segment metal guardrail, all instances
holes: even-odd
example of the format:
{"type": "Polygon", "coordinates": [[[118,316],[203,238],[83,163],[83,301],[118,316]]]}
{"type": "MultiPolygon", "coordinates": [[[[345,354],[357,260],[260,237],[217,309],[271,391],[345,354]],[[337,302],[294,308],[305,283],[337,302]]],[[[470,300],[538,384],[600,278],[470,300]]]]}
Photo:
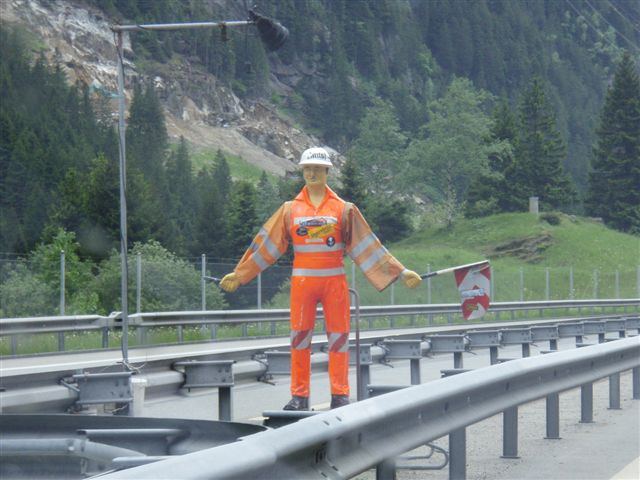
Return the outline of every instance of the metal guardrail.
{"type": "Polygon", "coordinates": [[[313,416],[281,428],[245,437],[239,442],[105,475],[100,478],[111,479],[180,478],[185,480],[207,478],[225,479],[236,478],[270,479],[275,478],[350,478],[391,458],[508,409],[640,366],[640,337],[633,337],[573,350],[515,360],[502,364],[470,371],[425,384],[415,386],[313,416]]]}
{"type": "MultiPolygon", "coordinates": [[[[260,309],[253,310],[186,311],[139,313],[129,315],[129,325],[134,328],[144,327],[235,324],[289,321],[289,309],[260,309]]],[[[90,315],[11,318],[0,318],[0,336],[40,333],[110,329],[121,327],[121,316],[119,312],[115,312],[108,316],[90,315]]],[[[640,311],[640,299],[599,299],[595,300],[574,300],[511,302],[500,302],[491,304],[491,311],[496,313],[534,310],[600,308],[632,308],[640,311]]],[[[432,304],[380,306],[360,306],[360,318],[410,316],[423,316],[460,313],[460,304],[432,304]]],[[[318,318],[323,318],[322,310],[318,309],[318,318]]]]}

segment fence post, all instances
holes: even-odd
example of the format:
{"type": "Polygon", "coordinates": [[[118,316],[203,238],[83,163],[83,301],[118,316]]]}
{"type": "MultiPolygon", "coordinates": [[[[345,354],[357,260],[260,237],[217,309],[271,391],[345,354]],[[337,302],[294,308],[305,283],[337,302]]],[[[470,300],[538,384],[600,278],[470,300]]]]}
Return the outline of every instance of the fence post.
{"type": "Polygon", "coordinates": [[[497,299],[495,287],[495,282],[494,278],[495,276],[495,272],[494,268],[491,268],[490,273],[491,277],[490,280],[490,284],[491,294],[490,296],[493,300],[493,302],[497,302],[497,299]]]}
{"type": "Polygon", "coordinates": [[[141,260],[141,254],[139,251],[136,256],[136,312],[139,313],[141,312],[141,288],[142,284],[141,275],[142,271],[141,260]]]}
{"type": "Polygon", "coordinates": [[[390,299],[391,305],[395,305],[395,283],[394,281],[391,285],[390,291],[391,291],[390,295],[391,297],[390,299]]]}
{"type": "Polygon", "coordinates": [[[261,310],[262,300],[262,288],[261,273],[259,273],[257,277],[257,308],[261,310]]]}
{"type": "MultiPolygon", "coordinates": [[[[427,278],[427,304],[431,304],[431,299],[432,301],[431,294],[431,277],[427,278]]],[[[430,264],[428,264],[427,267],[427,273],[430,273],[431,271],[430,264]]]]}
{"type": "MultiPolygon", "coordinates": [[[[61,250],[60,255],[60,303],[59,308],[61,317],[65,315],[65,288],[66,290],[65,282],[65,254],[64,250],[61,250]]],[[[65,332],[58,332],[58,351],[65,351],[65,332]]]]}
{"type": "Polygon", "coordinates": [[[355,262],[353,259],[351,263],[352,289],[356,290],[356,275],[355,262]]]}
{"type": "Polygon", "coordinates": [[[201,310],[206,312],[206,278],[205,280],[206,272],[206,255],[202,253],[201,258],[201,310]]]}
{"type": "Polygon", "coordinates": [[[524,274],[523,269],[524,268],[520,267],[520,302],[523,302],[524,300],[524,274]]]}
{"type": "Polygon", "coordinates": [[[545,270],[545,300],[549,301],[550,297],[550,274],[548,266],[545,270]]]}
{"type": "Polygon", "coordinates": [[[65,282],[65,254],[64,250],[60,250],[60,298],[59,311],[61,316],[65,316],[65,287],[66,289],[65,282]]]}
{"type": "Polygon", "coordinates": [[[572,301],[574,298],[574,275],[573,268],[574,267],[570,266],[569,273],[569,297],[572,301]]]}
{"type": "MultiPolygon", "coordinates": [[[[141,254],[139,251],[136,255],[136,312],[139,313],[141,312],[141,298],[142,276],[142,271],[141,254]]],[[[146,328],[139,326],[136,328],[137,340],[139,345],[143,345],[146,341],[146,328]]]]}

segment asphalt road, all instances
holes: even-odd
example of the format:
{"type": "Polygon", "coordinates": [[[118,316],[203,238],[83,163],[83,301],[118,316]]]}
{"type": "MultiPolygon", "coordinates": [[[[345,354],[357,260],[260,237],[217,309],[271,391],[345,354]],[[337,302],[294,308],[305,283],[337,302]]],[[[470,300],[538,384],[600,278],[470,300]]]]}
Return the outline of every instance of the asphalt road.
{"type": "MultiPolygon", "coordinates": [[[[638,459],[640,455],[640,401],[631,399],[631,375],[626,373],[621,376],[621,410],[608,410],[608,381],[604,380],[594,384],[594,423],[580,424],[580,391],[576,389],[560,394],[560,440],[545,440],[545,400],[530,403],[519,408],[519,459],[502,459],[502,419],[500,414],[467,428],[467,479],[580,479],[640,479],[638,459]]],[[[233,420],[260,423],[262,411],[279,409],[290,399],[288,377],[276,377],[276,385],[252,382],[236,385],[233,389],[233,420]]],[[[213,388],[145,402],[143,416],[217,420],[217,391],[213,388]]],[[[379,364],[371,366],[371,383],[408,385],[410,381],[409,361],[392,362],[393,368],[379,364]]],[[[440,369],[453,368],[453,354],[445,354],[421,360],[421,379],[423,383],[436,380],[440,377],[440,369]]],[[[311,407],[318,410],[327,409],[330,398],[327,374],[320,372],[312,375],[311,407]]],[[[448,468],[441,470],[399,470],[398,479],[448,479],[448,468]]],[[[464,353],[464,368],[480,368],[489,365],[488,351],[483,350],[476,355],[464,353]]],[[[501,348],[499,357],[519,357],[522,349],[518,346],[501,348]]],[[[430,459],[417,462],[421,465],[441,464],[442,456],[436,453],[430,459]]],[[[573,339],[564,339],[559,342],[559,349],[575,348],[573,339]]],[[[374,472],[365,472],[357,478],[364,480],[376,478],[374,472]]],[[[355,396],[356,379],[351,369],[352,402],[355,396]]],[[[547,345],[531,348],[531,355],[538,355],[547,345]]],[[[447,438],[442,438],[433,443],[447,449],[447,438]]],[[[418,453],[426,454],[427,448],[421,448],[418,453]]]]}

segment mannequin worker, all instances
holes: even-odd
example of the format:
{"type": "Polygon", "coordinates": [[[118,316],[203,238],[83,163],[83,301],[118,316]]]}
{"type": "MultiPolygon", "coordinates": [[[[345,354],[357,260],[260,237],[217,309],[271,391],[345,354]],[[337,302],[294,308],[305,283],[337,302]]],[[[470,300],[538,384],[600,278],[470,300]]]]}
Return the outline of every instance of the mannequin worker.
{"type": "Polygon", "coordinates": [[[328,152],[319,146],[303,151],[299,165],[302,167],[305,186],[293,201],[285,202],[265,224],[233,271],[223,277],[219,286],[230,293],[250,281],[278,259],[287,250],[289,243],[293,243],[294,257],[292,273],[290,302],[291,354],[291,399],[284,410],[309,410],[310,365],[311,343],[318,303],[322,303],[328,340],[329,372],[331,388],[331,409],[349,404],[348,355],[350,320],[350,300],[342,253],[347,253],[362,270],[370,283],[380,291],[400,277],[409,289],[420,285],[421,279],[417,273],[406,269],[381,243],[372,231],[356,206],[341,199],[327,184],[328,171],[332,164],[328,152]]]}

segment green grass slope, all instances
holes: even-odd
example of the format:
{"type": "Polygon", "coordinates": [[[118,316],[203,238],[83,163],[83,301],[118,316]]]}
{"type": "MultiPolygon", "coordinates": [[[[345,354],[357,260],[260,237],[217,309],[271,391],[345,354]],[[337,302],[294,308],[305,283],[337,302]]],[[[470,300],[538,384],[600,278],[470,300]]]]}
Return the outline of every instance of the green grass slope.
{"type": "MultiPolygon", "coordinates": [[[[493,286],[492,301],[507,301],[582,298],[636,298],[638,294],[638,267],[640,263],[640,237],[617,232],[589,219],[561,214],[542,214],[539,218],[527,212],[496,215],[479,219],[461,220],[450,228],[433,228],[420,231],[402,241],[388,246],[389,250],[409,268],[421,273],[488,259],[492,266],[493,286]],[[573,291],[571,287],[571,270],[573,274],[573,291]]],[[[356,268],[356,283],[363,305],[374,305],[414,303],[442,303],[459,302],[459,297],[452,273],[432,278],[414,290],[409,290],[399,283],[381,293],[375,291],[368,283],[360,271],[356,268]]],[[[272,301],[272,306],[284,307],[288,305],[288,292],[283,291],[272,301]]],[[[352,282],[350,261],[346,260],[348,276],[352,282]]]]}

